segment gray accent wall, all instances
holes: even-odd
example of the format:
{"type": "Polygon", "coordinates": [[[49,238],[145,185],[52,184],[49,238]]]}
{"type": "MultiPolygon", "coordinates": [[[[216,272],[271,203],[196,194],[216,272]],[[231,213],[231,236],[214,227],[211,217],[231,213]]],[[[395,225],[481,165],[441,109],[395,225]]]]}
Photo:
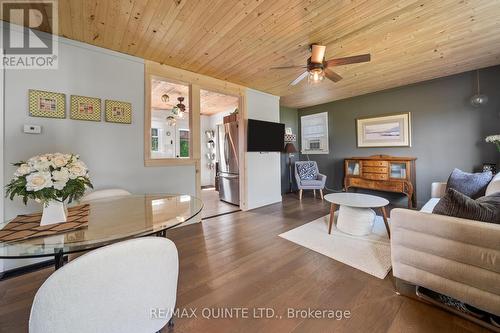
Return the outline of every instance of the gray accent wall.
{"type": "MultiPolygon", "coordinates": [[[[284,123],[286,128],[292,128],[292,133],[298,135],[298,109],[285,107],[281,106],[280,109],[280,123],[284,123]]],[[[281,193],[287,193],[289,190],[289,171],[288,154],[282,153],[281,156],[281,193]]],[[[298,160],[299,154],[298,152],[292,155],[292,163],[298,160]]],[[[293,143],[298,151],[299,149],[299,141],[293,143]]],[[[291,188],[296,189],[296,185],[294,182],[291,188]]]]}
{"type": "MultiPolygon", "coordinates": [[[[299,131],[300,129],[300,116],[328,111],[330,155],[309,155],[309,159],[318,161],[320,171],[328,176],[327,187],[341,191],[344,177],[343,162],[346,157],[382,154],[398,156],[416,156],[417,199],[420,206],[430,198],[431,183],[437,181],[445,181],[455,167],[468,172],[481,170],[483,163],[500,163],[500,155],[494,146],[484,142],[485,136],[500,133],[500,65],[480,70],[481,92],[490,97],[487,106],[478,108],[470,106],[469,99],[475,93],[476,72],[469,72],[379,92],[310,107],[299,110],[299,131]],[[412,116],[412,146],[403,148],[357,148],[355,118],[410,111],[412,116]]],[[[391,199],[393,203],[405,205],[405,201],[398,195],[379,193],[391,199]]],[[[302,155],[301,160],[308,159],[302,155]]]]}

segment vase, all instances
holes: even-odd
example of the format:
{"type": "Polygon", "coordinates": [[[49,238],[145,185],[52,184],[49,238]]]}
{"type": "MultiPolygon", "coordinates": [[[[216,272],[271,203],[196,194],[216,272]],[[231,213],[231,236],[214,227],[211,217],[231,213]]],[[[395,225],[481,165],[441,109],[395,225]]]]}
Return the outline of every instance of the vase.
{"type": "Polygon", "coordinates": [[[67,209],[65,204],[61,201],[55,200],[51,200],[43,209],[42,218],[40,224],[42,226],[60,223],[67,222],[67,209]]]}

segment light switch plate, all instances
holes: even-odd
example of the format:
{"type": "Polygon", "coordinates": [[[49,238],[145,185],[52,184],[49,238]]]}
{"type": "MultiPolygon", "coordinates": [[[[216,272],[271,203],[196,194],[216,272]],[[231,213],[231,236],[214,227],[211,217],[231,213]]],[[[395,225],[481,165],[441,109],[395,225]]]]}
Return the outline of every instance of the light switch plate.
{"type": "Polygon", "coordinates": [[[40,134],[42,129],[40,125],[24,125],[24,133],[31,134],[40,134]]]}

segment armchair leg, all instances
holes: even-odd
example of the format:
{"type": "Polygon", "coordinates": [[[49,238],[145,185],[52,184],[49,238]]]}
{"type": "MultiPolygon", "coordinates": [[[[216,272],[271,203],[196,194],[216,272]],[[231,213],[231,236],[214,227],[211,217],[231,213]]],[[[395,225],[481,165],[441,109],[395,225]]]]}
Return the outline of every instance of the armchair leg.
{"type": "Polygon", "coordinates": [[[320,194],[321,200],[324,200],[323,190],[321,189],[319,190],[320,194]]]}
{"type": "Polygon", "coordinates": [[[316,191],[314,188],[313,193],[313,197],[316,198],[316,191]]]}
{"type": "Polygon", "coordinates": [[[303,190],[301,188],[299,191],[299,200],[303,200],[302,199],[303,190]]]}

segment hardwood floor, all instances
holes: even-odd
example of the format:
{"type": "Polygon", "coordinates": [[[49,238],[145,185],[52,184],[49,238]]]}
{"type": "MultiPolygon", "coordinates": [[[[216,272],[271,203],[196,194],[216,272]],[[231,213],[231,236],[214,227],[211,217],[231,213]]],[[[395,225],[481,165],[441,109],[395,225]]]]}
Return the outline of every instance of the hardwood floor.
{"type": "MultiPolygon", "coordinates": [[[[196,309],[197,318],[176,318],[173,332],[409,332],[481,332],[486,331],[476,325],[434,307],[395,294],[391,275],[381,280],[279,237],[277,235],[328,213],[329,205],[306,195],[300,203],[297,195],[288,195],[281,203],[246,212],[239,212],[210,219],[200,223],[169,231],[168,235],[177,245],[180,258],[180,269],[177,304],[180,309],[196,309]],[[222,307],[249,308],[252,317],[254,308],[268,308],[283,318],[251,319],[238,318],[228,319],[206,319],[202,317],[209,312],[203,308],[218,309],[222,307]],[[303,309],[350,310],[351,319],[320,319],[287,318],[287,308],[303,309]]],[[[0,332],[26,332],[30,306],[36,290],[51,273],[52,269],[44,270],[0,282],[0,332]]],[[[170,332],[166,327],[162,332],[170,332]]]]}
{"type": "Polygon", "coordinates": [[[201,194],[201,198],[204,204],[203,209],[201,213],[202,215],[202,219],[213,216],[217,215],[237,211],[241,209],[238,206],[229,204],[224,202],[219,199],[219,193],[213,189],[202,189],[201,194]]]}

